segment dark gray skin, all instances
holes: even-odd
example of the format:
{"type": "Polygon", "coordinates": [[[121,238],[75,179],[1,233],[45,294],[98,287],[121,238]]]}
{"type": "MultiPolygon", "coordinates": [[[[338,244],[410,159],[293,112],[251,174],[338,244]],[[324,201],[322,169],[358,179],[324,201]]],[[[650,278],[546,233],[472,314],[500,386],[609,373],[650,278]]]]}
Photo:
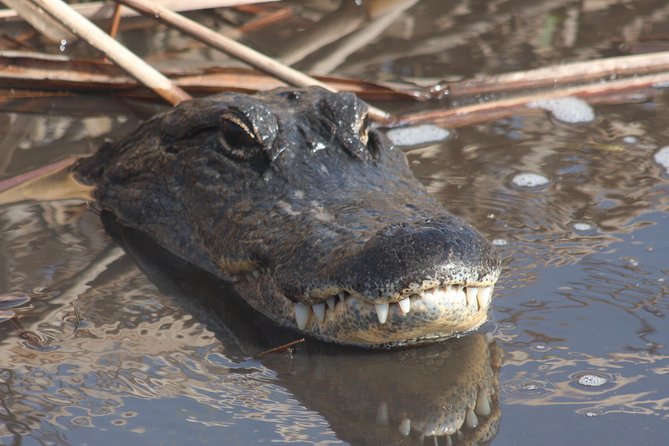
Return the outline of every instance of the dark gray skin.
{"type": "Polygon", "coordinates": [[[298,90],[281,89],[252,96],[229,93],[188,101],[146,122],[122,141],[104,145],[93,157],[80,160],[74,170],[81,181],[96,186],[95,197],[100,208],[114,214],[121,224],[141,230],[179,256],[231,282],[244,300],[274,321],[326,341],[371,347],[385,347],[435,341],[474,329],[485,321],[493,287],[500,273],[500,260],[493,247],[464,221],[450,214],[428,195],[409,170],[405,157],[380,132],[369,128],[366,105],[352,94],[330,92],[317,88],[298,90]]]}

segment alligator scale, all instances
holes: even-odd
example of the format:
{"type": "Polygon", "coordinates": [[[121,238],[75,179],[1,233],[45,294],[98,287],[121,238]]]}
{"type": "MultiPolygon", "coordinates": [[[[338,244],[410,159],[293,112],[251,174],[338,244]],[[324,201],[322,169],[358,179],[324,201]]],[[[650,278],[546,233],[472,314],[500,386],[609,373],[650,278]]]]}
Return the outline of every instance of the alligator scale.
{"type": "Polygon", "coordinates": [[[494,248],[464,221],[450,214],[431,198],[412,174],[401,151],[393,148],[384,135],[368,126],[366,105],[353,95],[311,88],[298,90],[281,89],[255,95],[226,93],[186,102],[146,122],[120,142],[104,144],[93,157],[80,160],[74,170],[81,181],[96,187],[95,197],[100,209],[113,213],[120,223],[140,230],[182,258],[230,282],[247,304],[279,324],[290,327],[326,341],[371,347],[385,347],[438,341],[476,328],[484,322],[501,265],[494,248]]]}

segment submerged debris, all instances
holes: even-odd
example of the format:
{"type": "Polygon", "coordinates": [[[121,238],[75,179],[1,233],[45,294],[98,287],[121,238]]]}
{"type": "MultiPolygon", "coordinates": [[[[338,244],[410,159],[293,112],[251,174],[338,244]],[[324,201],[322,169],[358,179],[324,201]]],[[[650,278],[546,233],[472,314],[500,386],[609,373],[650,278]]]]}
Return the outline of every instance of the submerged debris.
{"type": "Polygon", "coordinates": [[[387,131],[386,135],[394,145],[403,147],[433,144],[445,141],[451,137],[451,132],[441,127],[430,124],[424,124],[412,126],[395,128],[387,131]]]}
{"type": "Polygon", "coordinates": [[[546,99],[541,99],[528,104],[528,108],[539,108],[550,112],[553,117],[558,120],[567,123],[587,123],[595,120],[595,115],[594,111],[590,105],[581,99],[573,97],[562,97],[564,98],[546,99]]]}
{"type": "Polygon", "coordinates": [[[544,186],[548,184],[549,180],[544,176],[539,174],[528,172],[523,172],[515,175],[512,179],[512,183],[516,186],[524,188],[534,188],[544,186]]]}
{"type": "Polygon", "coordinates": [[[669,174],[669,146],[665,146],[657,151],[654,156],[654,160],[659,164],[664,167],[667,173],[669,174]]]}

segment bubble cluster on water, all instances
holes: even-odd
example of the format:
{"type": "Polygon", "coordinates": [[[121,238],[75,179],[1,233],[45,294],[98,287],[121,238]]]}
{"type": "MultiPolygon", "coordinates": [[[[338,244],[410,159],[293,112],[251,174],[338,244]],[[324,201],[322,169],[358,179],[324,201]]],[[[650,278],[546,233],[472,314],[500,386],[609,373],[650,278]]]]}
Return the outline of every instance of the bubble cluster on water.
{"type": "Polygon", "coordinates": [[[546,343],[540,342],[538,342],[530,346],[530,350],[537,352],[547,352],[551,350],[551,349],[546,343]]]}
{"type": "Polygon", "coordinates": [[[554,393],[555,389],[553,384],[549,382],[541,380],[529,379],[531,380],[514,380],[503,385],[504,390],[509,393],[517,396],[521,396],[525,398],[540,397],[554,393]]]}
{"type": "Polygon", "coordinates": [[[549,183],[549,179],[544,176],[539,174],[528,172],[523,172],[515,175],[512,180],[512,183],[516,186],[524,188],[531,188],[540,187],[545,185],[549,183]]]}
{"type": "Polygon", "coordinates": [[[494,239],[493,241],[492,239],[492,244],[496,246],[504,246],[508,245],[508,241],[504,239],[494,239]]]}
{"type": "Polygon", "coordinates": [[[553,117],[558,120],[567,123],[585,123],[595,121],[595,113],[591,106],[583,100],[573,97],[563,97],[565,98],[546,99],[534,101],[528,104],[528,108],[539,108],[550,112],[553,117]]]}
{"type": "Polygon", "coordinates": [[[609,390],[615,387],[615,377],[607,373],[596,371],[582,371],[570,375],[571,385],[582,390],[597,391],[609,390]]]}
{"type": "Polygon", "coordinates": [[[426,124],[414,126],[394,128],[387,131],[386,135],[394,145],[401,146],[415,146],[432,144],[442,142],[450,138],[451,134],[449,130],[434,125],[426,124]]]}
{"type": "Polygon", "coordinates": [[[602,377],[594,375],[583,375],[577,380],[580,385],[591,387],[598,387],[603,385],[607,383],[606,379],[602,377]]]}
{"type": "Polygon", "coordinates": [[[575,230],[581,232],[587,232],[593,230],[593,226],[591,224],[583,222],[577,222],[573,224],[574,231],[575,230]]]}

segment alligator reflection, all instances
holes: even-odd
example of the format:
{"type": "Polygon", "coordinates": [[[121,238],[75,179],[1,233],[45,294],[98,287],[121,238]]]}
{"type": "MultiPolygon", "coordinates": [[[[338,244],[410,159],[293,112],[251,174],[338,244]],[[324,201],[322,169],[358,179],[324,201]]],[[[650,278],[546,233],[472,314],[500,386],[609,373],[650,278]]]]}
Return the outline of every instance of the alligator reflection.
{"type": "MultiPolygon", "coordinates": [[[[340,439],[354,445],[381,444],[484,444],[491,441],[497,433],[501,414],[498,402],[498,380],[501,355],[497,346],[484,334],[478,333],[439,344],[395,351],[372,351],[332,346],[309,340],[299,346],[294,354],[273,354],[262,359],[263,365],[277,373],[278,384],[289,390],[304,406],[317,412],[325,418],[340,439]]],[[[217,334],[229,356],[243,358],[296,338],[296,333],[278,328],[258,313],[250,310],[224,283],[167,252],[140,233],[116,224],[112,217],[104,216],[105,227],[137,262],[150,279],[164,292],[217,334]]]]}

